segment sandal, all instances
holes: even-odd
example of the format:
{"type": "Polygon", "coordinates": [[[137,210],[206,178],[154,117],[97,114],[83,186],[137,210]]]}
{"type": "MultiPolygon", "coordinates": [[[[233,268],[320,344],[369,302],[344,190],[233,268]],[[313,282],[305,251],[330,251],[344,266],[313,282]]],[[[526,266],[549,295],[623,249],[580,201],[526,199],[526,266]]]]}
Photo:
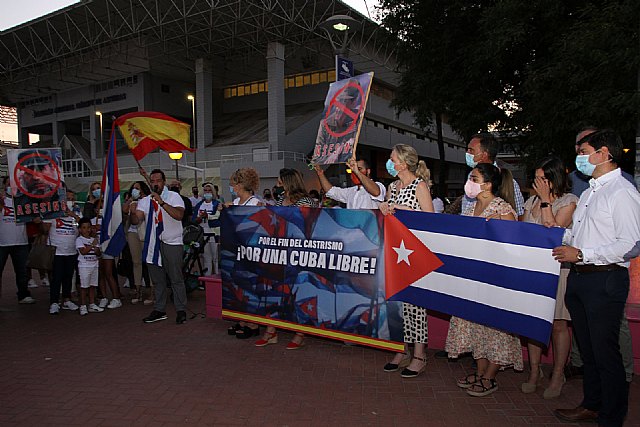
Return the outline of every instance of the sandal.
{"type": "Polygon", "coordinates": [[[228,335],[235,335],[239,332],[238,331],[242,330],[242,326],[238,323],[234,324],[236,325],[231,326],[227,329],[228,335]]]}
{"type": "Polygon", "coordinates": [[[272,344],[276,344],[278,341],[277,332],[269,333],[271,332],[265,332],[264,336],[253,344],[257,347],[263,347],[272,344]]]}
{"type": "MultiPolygon", "coordinates": [[[[248,326],[243,326],[245,327],[239,327],[241,328],[235,330],[235,335],[237,339],[246,339],[251,338],[251,337],[260,335],[260,330],[259,326],[255,328],[252,328],[248,326]]],[[[231,331],[227,333],[231,334],[231,331]]],[[[230,327],[228,331],[230,331],[230,327]]]]}
{"type": "Polygon", "coordinates": [[[471,387],[479,381],[482,377],[476,372],[475,373],[467,375],[466,377],[457,380],[457,386],[464,389],[467,389],[471,387]]]}
{"type": "Polygon", "coordinates": [[[412,378],[416,377],[426,369],[426,357],[419,357],[414,355],[413,359],[419,360],[423,362],[423,365],[416,371],[406,368],[401,372],[401,376],[404,378],[412,378]]]}
{"type": "Polygon", "coordinates": [[[498,385],[495,379],[491,379],[482,377],[480,377],[479,381],[474,384],[467,390],[467,394],[471,396],[478,397],[482,397],[487,396],[493,393],[498,390],[498,385]],[[488,388],[485,384],[485,381],[489,381],[489,385],[488,388]]]}
{"type": "Polygon", "coordinates": [[[382,369],[386,372],[394,372],[398,370],[398,369],[402,367],[403,368],[409,365],[411,360],[410,354],[406,353],[403,354],[407,357],[403,357],[401,360],[398,364],[391,363],[387,363],[382,369]]]}

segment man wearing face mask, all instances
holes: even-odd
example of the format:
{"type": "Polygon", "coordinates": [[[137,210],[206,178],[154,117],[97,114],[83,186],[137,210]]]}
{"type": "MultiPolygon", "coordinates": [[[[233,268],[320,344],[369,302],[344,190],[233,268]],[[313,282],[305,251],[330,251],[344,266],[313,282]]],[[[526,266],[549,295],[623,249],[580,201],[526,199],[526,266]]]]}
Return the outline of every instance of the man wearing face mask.
{"type": "Polygon", "coordinates": [[[193,196],[189,197],[189,200],[194,207],[200,202],[202,201],[202,197],[200,197],[198,188],[197,186],[193,186],[192,189],[192,195],[193,196]]]}
{"type": "MultiPolygon", "coordinates": [[[[494,164],[499,150],[499,143],[494,136],[488,133],[481,133],[472,137],[467,147],[465,158],[467,166],[473,169],[478,163],[489,163],[494,164]]],[[[519,217],[524,214],[524,199],[517,181],[513,180],[513,187],[515,203],[514,209],[519,217]]],[[[465,211],[476,200],[465,195],[462,202],[462,211],[465,211]]]]}
{"type": "MultiPolygon", "coordinates": [[[[629,327],[628,321],[623,314],[621,321],[619,343],[622,355],[626,373],[627,382],[631,382],[633,378],[634,364],[631,333],[629,327]]],[[[575,334],[572,334],[572,341],[570,361],[565,370],[566,378],[580,378],[583,374],[583,364],[577,343],[575,334]]],[[[569,173],[568,177],[571,183],[571,192],[576,196],[580,197],[584,191],[588,189],[591,176],[586,175],[577,169],[569,173]]],[[[589,135],[593,134],[600,129],[593,126],[586,126],[576,135],[575,144],[575,151],[578,153],[583,140],[587,140],[589,135]]],[[[621,171],[623,177],[635,187],[634,177],[625,171],[621,171]]]]}
{"type": "Polygon", "coordinates": [[[191,223],[191,219],[193,214],[193,206],[189,198],[181,194],[181,182],[177,180],[173,180],[169,186],[169,190],[178,194],[182,198],[184,206],[184,215],[182,221],[183,228],[191,223]]]}
{"type": "Polygon", "coordinates": [[[167,319],[166,308],[168,286],[170,284],[173,294],[173,300],[177,311],[176,324],[183,324],[186,320],[186,293],[182,271],[183,249],[183,231],[182,220],[185,213],[184,203],[180,195],[167,189],[164,172],[158,168],[151,172],[149,179],[152,190],[150,196],[142,199],[137,204],[135,214],[131,216],[131,223],[136,225],[146,219],[146,233],[143,254],[144,260],[147,264],[151,280],[155,286],[155,300],[154,309],[149,316],[142,320],[146,323],[151,323],[167,319]]]}
{"type": "Polygon", "coordinates": [[[218,257],[216,229],[219,230],[220,223],[218,210],[222,207],[215,195],[215,191],[212,183],[208,182],[203,184],[203,199],[195,206],[192,220],[203,228],[204,234],[209,238],[203,250],[203,267],[206,271],[206,275],[218,274],[219,270],[217,261],[218,257]]]}
{"type": "Polygon", "coordinates": [[[370,177],[371,170],[368,164],[365,160],[361,159],[357,161],[353,157],[346,163],[351,170],[350,176],[354,186],[346,188],[340,188],[332,185],[326,177],[323,170],[320,165],[313,165],[318,177],[321,185],[327,197],[346,204],[347,209],[378,209],[379,204],[385,200],[386,190],[383,184],[379,182],[373,181],[370,177]]]}
{"type": "Polygon", "coordinates": [[[562,419],[574,422],[578,421],[597,420],[600,425],[621,426],[627,413],[629,389],[619,345],[619,330],[629,289],[629,260],[640,254],[640,195],[632,184],[623,178],[617,163],[623,154],[622,141],[613,130],[602,130],[589,135],[581,141],[576,162],[577,170],[590,177],[590,188],[583,192],[573,215],[573,228],[566,231],[563,240],[564,245],[554,248],[552,252],[557,261],[573,263],[568,278],[565,300],[570,313],[584,365],[583,400],[577,408],[556,410],[555,415],[562,419]]]}

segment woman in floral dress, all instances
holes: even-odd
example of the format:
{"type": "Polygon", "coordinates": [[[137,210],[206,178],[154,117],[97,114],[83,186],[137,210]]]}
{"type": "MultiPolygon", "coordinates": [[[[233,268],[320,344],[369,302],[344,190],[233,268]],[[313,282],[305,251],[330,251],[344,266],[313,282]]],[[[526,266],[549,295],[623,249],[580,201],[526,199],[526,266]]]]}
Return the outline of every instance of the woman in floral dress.
{"type": "MultiPolygon", "coordinates": [[[[517,370],[523,370],[522,350],[519,338],[515,335],[493,328],[465,320],[455,316],[451,318],[445,349],[451,357],[457,357],[461,354],[471,352],[477,363],[477,372],[458,380],[456,385],[465,389],[470,396],[485,396],[494,392],[499,388],[495,378],[501,366],[512,366],[517,370]]],[[[508,171],[501,172],[498,168],[491,164],[478,164],[472,171],[468,181],[465,185],[465,193],[476,200],[462,215],[505,220],[516,220],[516,214],[512,206],[502,198],[498,196],[501,188],[512,188],[512,178],[508,171]]]]}

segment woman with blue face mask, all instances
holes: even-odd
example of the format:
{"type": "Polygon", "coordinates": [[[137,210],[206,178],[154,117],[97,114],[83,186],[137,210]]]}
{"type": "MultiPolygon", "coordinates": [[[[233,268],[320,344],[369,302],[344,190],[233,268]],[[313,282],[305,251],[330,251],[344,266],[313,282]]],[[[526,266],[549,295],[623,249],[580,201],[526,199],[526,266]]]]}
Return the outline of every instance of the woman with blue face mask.
{"type": "Polygon", "coordinates": [[[213,183],[204,183],[202,199],[193,207],[192,221],[200,225],[208,239],[203,249],[202,257],[203,259],[203,269],[207,269],[203,275],[219,274],[218,261],[218,237],[215,230],[219,231],[220,222],[219,217],[219,212],[221,205],[218,200],[213,183]]]}
{"type": "Polygon", "coordinates": [[[142,262],[142,252],[144,244],[146,225],[144,220],[136,225],[131,224],[130,216],[135,213],[138,201],[146,197],[150,194],[150,189],[144,181],[136,181],[131,186],[129,190],[130,198],[126,200],[122,207],[127,240],[132,259],[133,267],[133,275],[129,278],[131,285],[135,292],[131,300],[132,305],[142,302],[146,305],[152,304],[154,294],[146,264],[142,262]],[[143,290],[142,283],[143,277],[147,287],[151,288],[150,294],[145,300],[143,297],[143,290]]]}
{"type": "MultiPolygon", "coordinates": [[[[416,151],[413,147],[399,143],[393,149],[386,165],[388,173],[397,180],[391,183],[387,192],[387,200],[380,205],[380,211],[385,215],[393,215],[396,209],[435,212],[430,192],[430,172],[425,163],[419,159],[416,151]]],[[[402,307],[404,323],[403,327],[405,347],[403,353],[397,353],[393,360],[384,366],[384,371],[393,372],[402,367],[406,367],[401,373],[402,377],[412,378],[417,376],[426,369],[427,317],[426,309],[403,302],[402,307]],[[414,353],[412,358],[409,349],[409,343],[414,343],[414,353]]]]}
{"type": "Polygon", "coordinates": [[[91,184],[88,191],[87,195],[87,199],[84,206],[83,211],[83,216],[92,219],[96,217],[101,207],[101,183],[97,181],[91,184]]]}

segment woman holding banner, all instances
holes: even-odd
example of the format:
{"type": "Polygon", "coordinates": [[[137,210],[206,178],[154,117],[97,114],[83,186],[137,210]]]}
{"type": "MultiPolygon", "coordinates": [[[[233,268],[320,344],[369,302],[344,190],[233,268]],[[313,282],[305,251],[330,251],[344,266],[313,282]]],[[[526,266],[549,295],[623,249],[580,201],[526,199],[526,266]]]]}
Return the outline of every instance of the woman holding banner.
{"type": "MultiPolygon", "coordinates": [[[[551,227],[556,226],[567,228],[572,226],[572,217],[577,205],[578,197],[567,192],[567,175],[562,161],[555,157],[549,157],[540,162],[535,171],[533,186],[536,195],[530,198],[524,205],[525,212],[522,221],[545,225],[551,227]]],[[[549,386],[544,392],[543,397],[548,400],[559,396],[565,381],[564,368],[568,357],[570,346],[570,337],[568,327],[570,316],[564,302],[567,280],[570,264],[563,264],[561,268],[556,298],[556,304],[552,334],[553,352],[554,360],[552,377],[549,386]]],[[[540,380],[544,377],[540,364],[543,343],[537,343],[529,341],[527,345],[528,349],[528,356],[531,369],[528,381],[521,385],[522,393],[534,393],[540,380]]]]}
{"type": "Polygon", "coordinates": [[[146,230],[146,220],[138,223],[137,225],[131,224],[131,215],[135,213],[138,201],[148,196],[151,192],[149,186],[143,181],[136,181],[131,186],[129,192],[131,198],[126,201],[122,207],[125,225],[127,241],[131,255],[133,266],[133,276],[132,284],[135,290],[135,294],[131,301],[132,305],[142,302],[146,305],[153,304],[154,292],[149,276],[146,264],[142,262],[142,254],[146,230]],[[146,284],[151,288],[150,297],[143,301],[143,291],[142,284],[143,276],[146,284]]]}
{"type": "MultiPolygon", "coordinates": [[[[471,352],[477,363],[477,372],[456,381],[459,388],[467,389],[467,394],[477,397],[486,396],[498,390],[498,385],[495,378],[501,366],[513,366],[515,370],[523,370],[522,352],[519,337],[503,331],[453,316],[450,320],[450,324],[445,349],[451,357],[457,357],[461,354],[471,352]]],[[[491,163],[480,163],[473,169],[465,186],[465,192],[468,197],[475,200],[462,213],[462,215],[507,220],[516,220],[516,214],[513,206],[504,199],[509,195],[506,191],[513,188],[512,175],[506,170],[501,171],[491,163]]]]}
{"type": "MultiPolygon", "coordinates": [[[[413,147],[403,144],[399,144],[394,147],[386,164],[387,171],[393,177],[399,178],[390,184],[387,193],[388,200],[380,205],[380,211],[385,215],[393,214],[396,209],[434,212],[433,202],[430,193],[430,172],[425,163],[419,159],[416,151],[413,147]]],[[[383,367],[386,372],[395,372],[401,367],[407,367],[400,373],[403,378],[412,378],[417,376],[426,369],[427,321],[427,314],[426,309],[403,302],[403,314],[404,322],[403,326],[405,347],[404,352],[396,354],[392,361],[383,367]],[[415,343],[413,359],[410,354],[408,344],[415,343]]]]}
{"type": "MultiPolygon", "coordinates": [[[[279,176],[277,186],[284,187],[284,192],[283,197],[276,202],[276,206],[316,207],[317,203],[309,195],[305,188],[302,174],[297,170],[288,168],[284,168],[279,170],[279,176]]],[[[273,326],[268,326],[265,333],[261,339],[255,342],[255,346],[261,347],[278,342],[276,328],[273,326]]],[[[298,332],[291,341],[286,345],[286,350],[295,350],[300,348],[303,344],[304,334],[298,332]]]]}

